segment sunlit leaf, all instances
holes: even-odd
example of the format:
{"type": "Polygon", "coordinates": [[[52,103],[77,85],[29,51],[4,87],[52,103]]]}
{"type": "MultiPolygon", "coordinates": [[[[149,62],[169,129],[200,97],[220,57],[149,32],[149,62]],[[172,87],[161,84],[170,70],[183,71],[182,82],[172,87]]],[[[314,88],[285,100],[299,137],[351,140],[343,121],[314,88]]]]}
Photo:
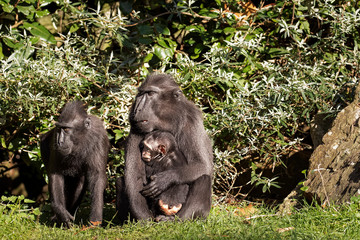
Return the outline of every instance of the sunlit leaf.
{"type": "Polygon", "coordinates": [[[3,1],[5,0],[0,0],[0,5],[2,8],[4,12],[11,13],[13,11],[14,7],[13,5],[9,3],[11,1],[5,1],[7,0],[3,1]]]}
{"type": "Polygon", "coordinates": [[[1,61],[4,57],[3,50],[2,43],[0,43],[0,59],[1,61]]]}
{"type": "Polygon", "coordinates": [[[24,6],[20,5],[17,5],[17,7],[18,11],[26,16],[31,14],[36,11],[35,10],[35,9],[33,5],[24,6]]]}
{"type": "Polygon", "coordinates": [[[54,36],[43,26],[38,23],[30,23],[24,22],[24,27],[28,30],[29,30],[31,34],[38,37],[43,40],[52,44],[56,44],[56,41],[54,36]]]}
{"type": "Polygon", "coordinates": [[[145,62],[149,62],[153,57],[153,54],[151,53],[149,53],[144,59],[143,61],[145,62]]]}
{"type": "Polygon", "coordinates": [[[71,33],[76,32],[80,27],[78,26],[80,25],[75,24],[71,25],[71,26],[69,30],[71,33]]]}

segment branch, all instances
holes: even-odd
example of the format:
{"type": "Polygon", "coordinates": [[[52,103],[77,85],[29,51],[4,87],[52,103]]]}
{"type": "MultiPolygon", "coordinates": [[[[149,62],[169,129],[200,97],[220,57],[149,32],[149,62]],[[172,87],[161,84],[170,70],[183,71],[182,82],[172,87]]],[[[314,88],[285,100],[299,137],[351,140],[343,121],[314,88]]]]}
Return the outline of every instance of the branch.
{"type": "MultiPolygon", "coordinates": [[[[121,101],[109,91],[98,84],[93,80],[89,78],[80,72],[77,72],[76,74],[86,79],[90,82],[94,84],[97,87],[104,92],[105,92],[114,98],[118,103],[122,103],[122,101],[121,101]]],[[[73,65],[71,64],[67,58],[66,56],[65,59],[69,65],[73,67],[73,65]]]]}
{"type": "Polygon", "coordinates": [[[20,21],[11,26],[11,29],[17,28],[19,25],[23,24],[23,20],[20,21]]]}
{"type": "Polygon", "coordinates": [[[158,17],[165,15],[175,13],[173,12],[168,11],[168,12],[161,13],[155,16],[151,17],[148,18],[140,21],[136,23],[127,25],[124,25],[124,27],[130,27],[135,26],[139,24],[143,23],[147,21],[152,20],[158,17]]]}
{"type": "Polygon", "coordinates": [[[83,74],[79,72],[77,72],[77,74],[86,79],[90,82],[91,82],[97,87],[104,92],[105,92],[114,98],[118,103],[122,103],[122,101],[121,101],[109,91],[98,84],[93,80],[89,78],[83,74]]]}

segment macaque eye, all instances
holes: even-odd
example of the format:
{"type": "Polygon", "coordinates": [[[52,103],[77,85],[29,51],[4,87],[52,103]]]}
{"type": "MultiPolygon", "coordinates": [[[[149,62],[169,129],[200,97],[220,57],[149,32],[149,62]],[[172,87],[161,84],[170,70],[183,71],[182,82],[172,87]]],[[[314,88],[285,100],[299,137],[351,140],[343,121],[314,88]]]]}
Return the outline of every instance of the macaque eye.
{"type": "Polygon", "coordinates": [[[154,91],[151,91],[147,92],[148,96],[153,96],[157,93],[154,91]]]}
{"type": "Polygon", "coordinates": [[[69,133],[70,132],[70,128],[62,128],[65,133],[69,133]]]}

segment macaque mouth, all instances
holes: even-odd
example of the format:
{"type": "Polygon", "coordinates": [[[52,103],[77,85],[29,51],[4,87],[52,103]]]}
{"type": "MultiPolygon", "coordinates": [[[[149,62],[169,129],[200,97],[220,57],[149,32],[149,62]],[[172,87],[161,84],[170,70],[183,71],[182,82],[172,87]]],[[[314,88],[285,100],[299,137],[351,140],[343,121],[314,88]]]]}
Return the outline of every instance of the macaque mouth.
{"type": "Polygon", "coordinates": [[[148,123],[148,120],[141,120],[136,123],[139,123],[141,124],[148,123]]]}

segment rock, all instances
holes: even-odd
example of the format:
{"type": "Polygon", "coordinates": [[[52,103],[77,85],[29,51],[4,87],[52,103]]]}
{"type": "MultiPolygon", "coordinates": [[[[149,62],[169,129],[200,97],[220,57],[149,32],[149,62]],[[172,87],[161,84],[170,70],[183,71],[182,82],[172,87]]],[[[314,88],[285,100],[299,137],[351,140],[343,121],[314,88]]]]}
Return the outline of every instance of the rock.
{"type": "Polygon", "coordinates": [[[304,184],[307,188],[306,195],[314,196],[325,204],[332,203],[342,203],[350,201],[350,198],[360,194],[360,130],[359,122],[360,118],[360,107],[359,103],[360,85],[356,89],[354,101],[340,112],[338,114],[332,125],[331,129],[326,133],[322,139],[323,143],[316,148],[310,159],[310,165],[308,174],[308,178],[304,184]]]}
{"type": "Polygon", "coordinates": [[[314,117],[310,124],[310,133],[313,144],[313,149],[315,150],[319,145],[324,144],[322,140],[324,135],[328,132],[331,127],[334,120],[334,116],[332,114],[326,113],[319,113],[314,116],[314,117]]]}

